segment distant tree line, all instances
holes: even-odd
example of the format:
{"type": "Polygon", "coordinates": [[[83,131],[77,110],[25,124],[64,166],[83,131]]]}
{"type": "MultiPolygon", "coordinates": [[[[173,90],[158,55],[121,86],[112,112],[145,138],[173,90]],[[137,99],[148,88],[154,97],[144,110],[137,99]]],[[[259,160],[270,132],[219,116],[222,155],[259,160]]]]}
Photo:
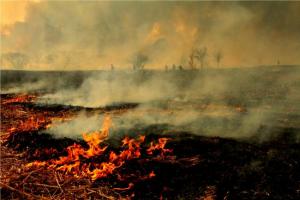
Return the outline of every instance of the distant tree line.
{"type": "Polygon", "coordinates": [[[3,53],[1,56],[1,65],[8,65],[14,68],[15,69],[23,69],[29,62],[29,57],[25,54],[18,52],[11,52],[7,53],[3,53]]]}
{"type": "MultiPolygon", "coordinates": [[[[208,52],[206,47],[202,47],[200,48],[196,48],[192,49],[192,50],[188,58],[188,65],[190,68],[191,69],[196,69],[198,68],[197,64],[199,63],[200,65],[200,69],[202,70],[206,64],[208,55],[208,52]]],[[[219,68],[221,61],[223,58],[223,53],[219,50],[213,54],[213,57],[216,63],[219,68]]]]}

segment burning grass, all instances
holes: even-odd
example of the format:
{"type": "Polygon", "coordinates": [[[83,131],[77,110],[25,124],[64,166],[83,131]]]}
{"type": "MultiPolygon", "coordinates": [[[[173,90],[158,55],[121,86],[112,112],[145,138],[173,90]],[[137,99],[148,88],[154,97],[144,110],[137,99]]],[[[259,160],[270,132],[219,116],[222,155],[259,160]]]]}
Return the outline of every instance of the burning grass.
{"type": "MultiPolygon", "coordinates": [[[[69,198],[74,197],[73,192],[80,193],[83,189],[85,194],[88,189],[87,195],[91,194],[109,199],[114,199],[116,194],[121,197],[119,192],[131,190],[137,180],[143,181],[155,177],[155,173],[153,170],[137,176],[133,175],[126,175],[127,178],[117,171],[128,161],[135,159],[141,158],[143,153],[157,159],[164,159],[166,154],[172,151],[164,148],[168,139],[166,138],[159,138],[157,143],[150,142],[148,149],[142,150],[141,144],[145,142],[145,136],[141,135],[137,139],[126,137],[121,141],[122,143],[119,151],[107,150],[108,145],[102,144],[108,137],[111,121],[109,117],[106,117],[101,131],[96,131],[92,133],[83,133],[83,145],[75,142],[71,145],[63,145],[58,148],[52,146],[48,148],[35,145],[41,142],[49,142],[52,140],[45,134],[40,135],[38,131],[46,129],[50,126],[53,119],[66,119],[66,112],[62,111],[63,114],[54,116],[54,113],[44,112],[38,113],[14,103],[32,103],[36,96],[24,95],[20,96],[12,97],[1,102],[4,108],[2,113],[5,119],[12,118],[9,114],[9,110],[22,113],[22,115],[16,117],[19,123],[12,124],[6,123],[4,127],[5,133],[1,140],[9,147],[13,147],[16,150],[23,151],[28,159],[32,158],[39,159],[35,161],[27,163],[23,162],[20,168],[17,168],[17,177],[9,173],[6,182],[15,183],[14,187],[1,181],[1,185],[4,191],[2,195],[6,196],[7,191],[12,197],[20,195],[24,197],[33,198],[42,198],[48,194],[52,198],[69,198]],[[129,185],[126,187],[117,186],[112,188],[102,187],[100,183],[95,191],[92,186],[94,182],[112,175],[119,181],[124,181],[129,185]],[[60,185],[60,182],[71,179],[72,184],[77,183],[82,186],[76,189],[68,189],[64,193],[61,185],[66,186],[65,182],[60,185]],[[45,175],[53,178],[55,184],[47,179],[45,179],[45,175]],[[45,188],[41,190],[32,190],[32,186],[39,187],[45,188]],[[24,145],[34,143],[30,150],[24,145]],[[38,171],[37,179],[31,180],[38,171]],[[106,195],[104,190],[109,191],[110,195],[106,195]],[[21,184],[24,189],[19,190],[21,184]],[[58,194],[56,189],[60,189],[58,194]],[[52,158],[49,160],[42,160],[52,158]],[[42,117],[38,114],[42,114],[42,117]],[[23,179],[20,183],[20,179],[23,179]]],[[[9,149],[1,149],[4,151],[9,149]]],[[[130,197],[126,194],[125,197],[130,197]]]]}
{"type": "Polygon", "coordinates": [[[77,113],[72,108],[59,107],[53,108],[38,106],[27,106],[26,103],[32,105],[33,101],[22,97],[23,100],[10,100],[13,96],[3,96],[1,100],[2,133],[1,142],[1,198],[6,199],[300,199],[300,193],[299,165],[300,149],[299,144],[292,141],[286,137],[289,133],[284,133],[285,137],[279,138],[275,141],[271,141],[261,144],[214,137],[203,137],[175,131],[170,134],[162,136],[156,127],[145,127],[144,133],[120,139],[109,137],[110,117],[106,117],[102,127],[99,131],[84,133],[82,139],[76,140],[68,138],[54,138],[47,134],[47,129],[55,119],[67,120],[77,113]]]}
{"type": "MultiPolygon", "coordinates": [[[[136,139],[125,137],[122,141],[122,150],[118,153],[111,151],[107,154],[106,150],[108,146],[99,146],[108,138],[110,123],[111,119],[107,116],[104,121],[103,127],[101,131],[97,131],[89,134],[83,132],[83,139],[89,147],[87,149],[76,143],[66,148],[67,154],[66,156],[62,156],[57,159],[53,159],[48,161],[38,161],[32,162],[26,165],[27,168],[45,167],[48,169],[53,169],[74,175],[76,178],[89,177],[93,181],[103,178],[114,173],[118,168],[122,167],[127,160],[137,159],[141,157],[141,145],[145,140],[145,136],[140,136],[136,139]],[[105,161],[98,162],[100,156],[109,158],[105,161]],[[81,159],[92,160],[92,162],[81,162],[81,159]],[[110,155],[108,157],[104,154],[110,155]]],[[[155,152],[160,151],[160,158],[164,158],[165,154],[172,151],[164,148],[168,139],[169,138],[159,138],[157,145],[151,142],[149,148],[145,149],[148,155],[153,155],[155,152]]],[[[154,172],[150,172],[149,178],[155,176],[154,172]]]]}
{"type": "Polygon", "coordinates": [[[30,95],[22,94],[20,95],[1,95],[1,135],[2,139],[6,140],[10,140],[10,139],[15,133],[22,132],[27,132],[36,131],[40,130],[45,129],[55,120],[63,120],[67,119],[71,116],[70,112],[64,110],[52,111],[52,112],[43,110],[39,110],[27,107],[21,104],[32,103],[37,99],[37,95],[30,95]]]}

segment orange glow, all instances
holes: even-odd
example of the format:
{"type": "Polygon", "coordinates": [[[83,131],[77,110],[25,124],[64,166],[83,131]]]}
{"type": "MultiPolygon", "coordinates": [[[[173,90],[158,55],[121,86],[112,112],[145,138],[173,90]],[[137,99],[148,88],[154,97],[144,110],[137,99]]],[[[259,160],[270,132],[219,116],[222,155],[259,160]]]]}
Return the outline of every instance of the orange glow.
{"type": "Polygon", "coordinates": [[[162,36],[161,25],[161,24],[157,22],[155,23],[154,23],[151,29],[151,30],[148,35],[147,35],[145,40],[146,44],[155,42],[156,41],[162,36]]]}
{"type": "Polygon", "coordinates": [[[0,23],[2,25],[10,25],[15,23],[16,22],[25,20],[26,12],[26,8],[28,5],[29,1],[24,0],[22,1],[13,1],[1,0],[0,3],[1,20],[0,23]]]}
{"type": "Polygon", "coordinates": [[[1,0],[0,3],[0,33],[5,35],[9,35],[10,33],[10,26],[17,22],[24,22],[26,18],[27,12],[27,8],[30,3],[33,3],[40,2],[40,0],[15,0],[11,1],[7,0],[1,0]]]}

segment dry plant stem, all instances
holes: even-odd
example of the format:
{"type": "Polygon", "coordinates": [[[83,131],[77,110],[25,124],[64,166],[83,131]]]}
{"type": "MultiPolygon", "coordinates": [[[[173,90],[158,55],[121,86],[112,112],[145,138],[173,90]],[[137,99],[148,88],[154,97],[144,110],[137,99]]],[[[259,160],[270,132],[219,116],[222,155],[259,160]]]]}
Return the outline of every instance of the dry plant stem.
{"type": "Polygon", "coordinates": [[[57,175],[55,171],[53,171],[53,173],[55,177],[56,182],[61,192],[63,193],[63,189],[62,189],[60,184],[59,183],[58,178],[57,180],[57,175]]]}
{"type": "Polygon", "coordinates": [[[57,188],[57,189],[60,187],[56,186],[50,185],[38,183],[30,183],[37,186],[42,186],[48,188],[46,187],[51,188],[57,188]]]}
{"type": "Polygon", "coordinates": [[[29,173],[23,180],[24,185],[25,184],[29,177],[34,173],[41,170],[43,168],[39,168],[39,169],[34,170],[30,172],[29,173]]]}
{"type": "Polygon", "coordinates": [[[12,191],[16,192],[23,196],[25,196],[29,199],[41,199],[46,200],[50,198],[48,198],[42,197],[27,193],[12,187],[1,182],[0,181],[0,186],[3,188],[5,188],[12,191]]]}

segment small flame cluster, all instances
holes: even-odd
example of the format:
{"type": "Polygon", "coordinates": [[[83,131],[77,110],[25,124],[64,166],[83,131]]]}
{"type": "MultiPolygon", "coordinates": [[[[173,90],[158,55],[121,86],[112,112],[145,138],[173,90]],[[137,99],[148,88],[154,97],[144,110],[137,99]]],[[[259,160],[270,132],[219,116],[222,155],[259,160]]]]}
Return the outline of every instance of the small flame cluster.
{"type": "MultiPolygon", "coordinates": [[[[104,156],[107,146],[100,145],[107,139],[109,134],[109,130],[111,123],[110,117],[106,116],[104,120],[103,126],[101,131],[96,131],[89,134],[83,132],[83,140],[87,143],[88,147],[87,149],[76,143],[66,148],[67,154],[66,156],[62,156],[57,159],[46,161],[35,161],[26,165],[27,168],[36,167],[46,167],[49,169],[54,169],[65,173],[74,175],[76,177],[90,177],[94,181],[106,177],[111,174],[117,169],[124,165],[126,161],[131,159],[140,158],[142,154],[141,151],[141,145],[145,140],[145,136],[140,136],[136,139],[125,137],[122,141],[122,150],[117,153],[113,151],[109,151],[108,161],[97,163],[97,161],[88,163],[81,163],[81,158],[98,160],[99,156],[104,156]]],[[[157,143],[150,142],[150,147],[147,148],[146,153],[149,155],[153,155],[155,151],[160,152],[160,156],[164,157],[165,154],[172,151],[169,149],[165,149],[165,146],[169,138],[160,138],[157,143]]],[[[150,178],[155,176],[154,172],[151,172],[149,176],[150,178]]]]}
{"type": "Polygon", "coordinates": [[[23,132],[29,131],[33,131],[38,130],[42,127],[44,127],[49,123],[45,117],[41,116],[30,116],[28,119],[24,120],[20,120],[18,126],[14,126],[8,129],[7,133],[12,134],[16,132],[24,131],[23,132]]]}
{"type": "Polygon", "coordinates": [[[49,111],[37,110],[33,108],[25,106],[28,103],[34,103],[38,96],[34,95],[26,94],[17,94],[19,95],[14,95],[1,98],[1,131],[6,134],[1,135],[4,140],[9,140],[11,136],[12,136],[16,133],[23,132],[28,132],[37,131],[42,129],[46,129],[50,127],[53,121],[57,121],[59,120],[63,121],[67,120],[71,118],[71,112],[61,111],[57,112],[49,111]]]}
{"type": "Polygon", "coordinates": [[[25,94],[21,94],[17,96],[12,98],[6,99],[1,101],[1,104],[6,104],[19,103],[32,102],[36,100],[37,96],[33,95],[25,94]]]}

